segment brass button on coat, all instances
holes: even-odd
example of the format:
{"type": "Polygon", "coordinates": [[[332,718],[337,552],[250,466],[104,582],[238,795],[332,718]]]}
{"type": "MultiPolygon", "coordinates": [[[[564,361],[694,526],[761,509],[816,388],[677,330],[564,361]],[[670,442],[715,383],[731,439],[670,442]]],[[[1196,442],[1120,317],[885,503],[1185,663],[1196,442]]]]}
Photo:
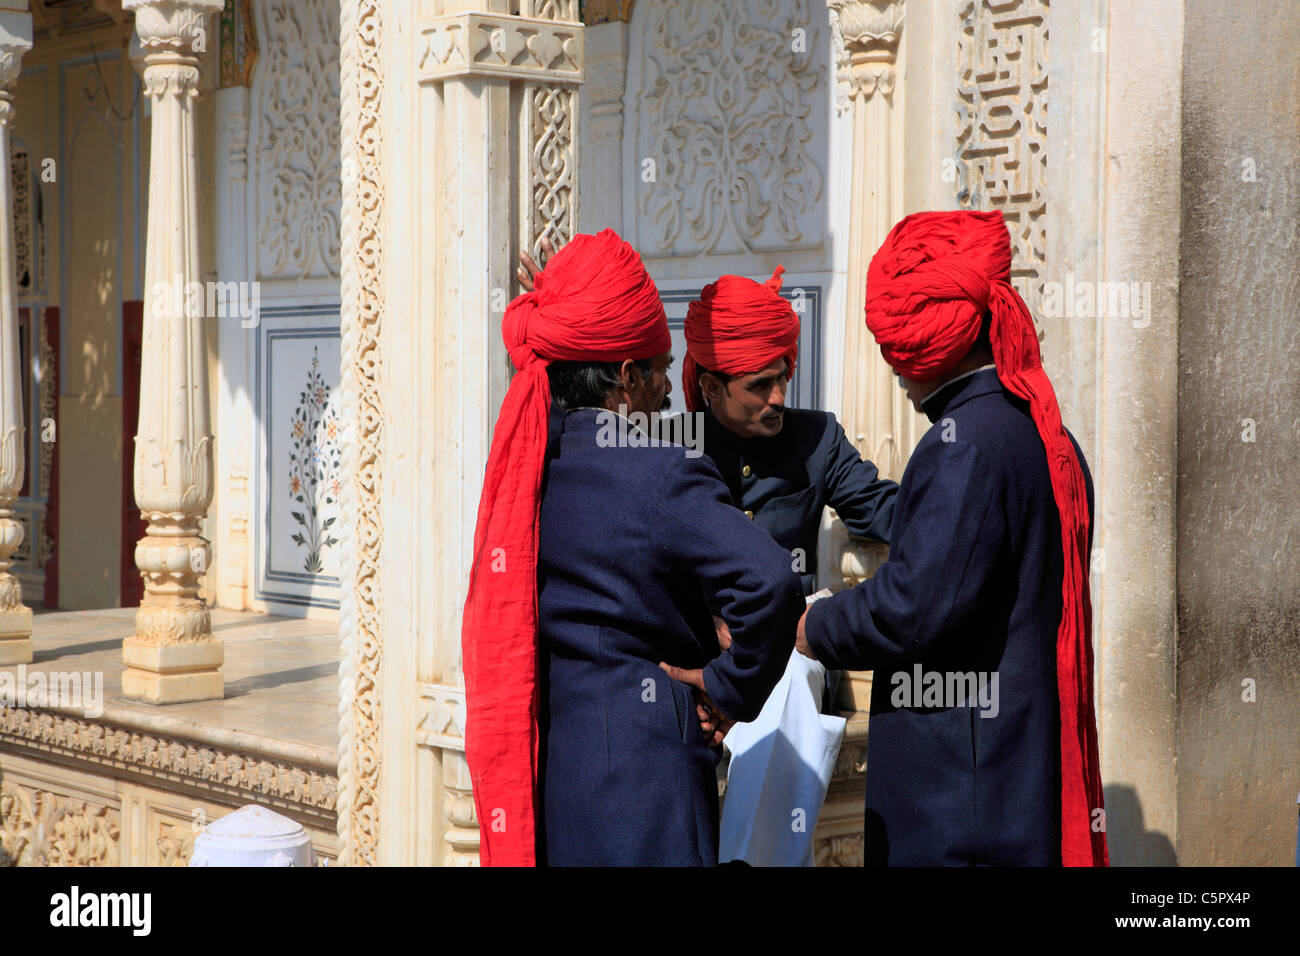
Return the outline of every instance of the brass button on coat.
{"type": "Polygon", "coordinates": [[[745,510],[744,513],[746,517],[752,520],[754,518],[754,514],[752,510],[745,510]]]}
{"type": "Polygon", "coordinates": [[[750,477],[752,473],[751,466],[745,465],[742,469],[742,476],[746,478],[750,477]]]}

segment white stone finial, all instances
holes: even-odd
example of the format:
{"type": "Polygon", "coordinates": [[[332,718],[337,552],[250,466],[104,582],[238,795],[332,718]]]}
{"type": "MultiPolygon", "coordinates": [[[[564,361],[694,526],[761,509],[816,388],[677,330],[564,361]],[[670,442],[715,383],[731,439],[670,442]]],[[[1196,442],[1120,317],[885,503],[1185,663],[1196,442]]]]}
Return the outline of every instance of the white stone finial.
{"type": "Polygon", "coordinates": [[[259,805],[246,805],[206,826],[196,838],[189,867],[231,866],[268,867],[278,866],[310,867],[315,865],[315,854],[308,835],[303,826],[293,820],[259,805]]]}

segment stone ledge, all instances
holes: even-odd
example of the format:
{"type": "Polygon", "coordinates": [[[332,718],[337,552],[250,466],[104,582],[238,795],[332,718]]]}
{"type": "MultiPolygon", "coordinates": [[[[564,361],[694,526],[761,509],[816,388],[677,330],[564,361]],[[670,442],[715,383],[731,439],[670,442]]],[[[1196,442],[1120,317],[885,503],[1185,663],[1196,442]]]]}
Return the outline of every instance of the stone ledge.
{"type": "Polygon", "coordinates": [[[160,715],[145,715],[107,706],[103,717],[92,719],[53,709],[0,707],[0,754],[7,752],[92,773],[105,774],[173,792],[193,795],[236,807],[251,802],[271,807],[315,829],[333,829],[338,788],[337,754],[316,748],[213,727],[203,727],[160,715]]]}

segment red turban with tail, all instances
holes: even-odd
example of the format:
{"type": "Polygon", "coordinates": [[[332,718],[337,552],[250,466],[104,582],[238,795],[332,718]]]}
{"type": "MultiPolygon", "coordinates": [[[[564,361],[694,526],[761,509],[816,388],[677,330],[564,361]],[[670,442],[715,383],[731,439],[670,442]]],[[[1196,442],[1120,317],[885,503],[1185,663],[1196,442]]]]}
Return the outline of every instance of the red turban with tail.
{"type": "Polygon", "coordinates": [[[683,365],[683,384],[687,409],[691,412],[701,411],[705,404],[699,381],[699,367],[731,375],[761,370],[783,355],[787,362],[787,381],[793,376],[798,352],[799,320],[790,303],[779,295],[784,268],[778,265],[772,277],[764,283],[729,274],[704,288],[700,298],[689,305],[684,329],[688,352],[683,365]]]}
{"type": "Polygon", "coordinates": [[[512,378],[495,425],[478,512],[473,558],[463,619],[462,644],[466,694],[466,752],[481,835],[481,864],[534,866],[539,712],[537,578],[539,506],[551,400],[547,364],[555,360],[610,362],[651,357],[670,351],[670,333],[660,296],[636,251],[608,228],[597,235],[578,235],[561,249],[535,278],[535,289],[516,298],[506,310],[501,331],[516,373],[512,378]]]}
{"type": "Polygon", "coordinates": [[[1109,865],[1105,832],[1094,828],[1093,812],[1104,809],[1092,691],[1091,608],[1088,579],[1089,518],[1083,470],[1062,422],[1056,395],[1042,365],[1035,327],[1025,303],[1009,282],[1011,258],[1009,234],[1001,211],[920,212],[906,217],[894,227],[870,263],[866,293],[866,321],[888,364],[904,377],[924,382],[941,378],[963,358],[977,338],[985,312],[991,312],[990,335],[997,374],[1005,389],[1028,403],[1032,419],[1046,449],[1052,487],[1060,518],[1064,556],[1063,607],[1056,643],[1060,723],[1062,863],[1068,866],[1109,865]]]}

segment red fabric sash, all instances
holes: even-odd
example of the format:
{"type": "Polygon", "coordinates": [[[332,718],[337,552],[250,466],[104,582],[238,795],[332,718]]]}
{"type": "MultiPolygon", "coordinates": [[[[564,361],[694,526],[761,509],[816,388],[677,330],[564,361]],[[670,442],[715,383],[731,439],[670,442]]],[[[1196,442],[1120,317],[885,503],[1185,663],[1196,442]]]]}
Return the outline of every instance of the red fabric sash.
{"type": "Polygon", "coordinates": [[[772,277],[764,283],[728,274],[703,289],[700,299],[690,303],[685,324],[685,336],[688,350],[682,375],[686,406],[691,413],[703,410],[705,403],[699,380],[699,367],[732,375],[749,373],[762,369],[779,357],[785,356],[788,365],[787,382],[793,375],[798,354],[799,320],[790,303],[779,295],[784,268],[778,265],[772,277]]]}
{"type": "Polygon", "coordinates": [[[1089,524],[1085,482],[1079,460],[1063,425],[1055,392],[1042,366],[1036,331],[1028,308],[1009,282],[1011,255],[1008,231],[1001,211],[918,212],[903,219],[892,230],[869,266],[866,295],[866,321],[886,360],[903,377],[920,381],[940,379],[965,356],[977,337],[985,310],[992,315],[990,334],[998,377],[1009,392],[1028,402],[1032,418],[1046,450],[1053,492],[1060,517],[1064,563],[1062,616],[1056,640],[1060,725],[1062,863],[1067,866],[1108,866],[1108,850],[1104,831],[1094,826],[1094,814],[1104,809],[1092,688],[1093,665],[1088,556],[1089,524]]]}
{"type": "Polygon", "coordinates": [[[649,358],[671,350],[670,332],[658,292],[634,249],[608,228],[595,236],[576,235],[535,278],[535,289],[514,299],[503,317],[503,337],[516,372],[511,381],[495,425],[478,511],[473,560],[463,618],[462,647],[466,694],[466,751],[480,831],[480,860],[483,865],[535,866],[539,711],[537,579],[539,506],[551,398],[546,367],[553,360],[608,362],[649,358]]]}

